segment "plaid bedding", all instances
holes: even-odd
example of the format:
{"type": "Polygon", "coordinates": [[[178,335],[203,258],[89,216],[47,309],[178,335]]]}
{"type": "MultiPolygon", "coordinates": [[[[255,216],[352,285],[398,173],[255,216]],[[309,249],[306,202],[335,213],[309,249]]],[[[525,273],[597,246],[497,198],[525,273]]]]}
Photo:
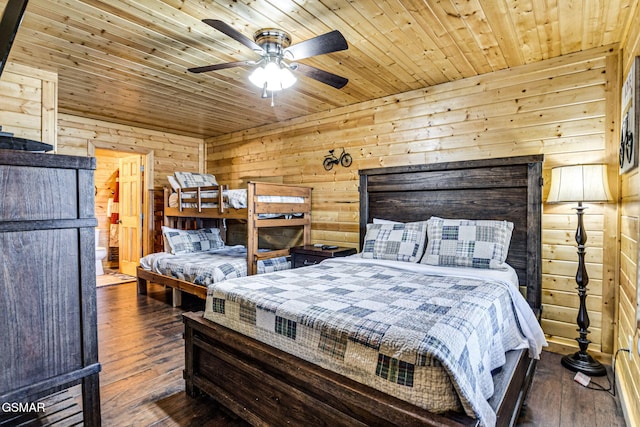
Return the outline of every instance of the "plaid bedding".
{"type": "Polygon", "coordinates": [[[519,295],[515,285],[493,279],[432,275],[369,261],[347,262],[338,260],[326,260],[314,266],[215,283],[209,286],[204,317],[338,373],[434,412],[463,410],[478,419],[482,425],[495,425],[495,414],[486,400],[494,393],[491,371],[505,364],[505,351],[516,348],[527,348],[527,341],[519,325],[512,298],[519,295]]]}
{"type": "Polygon", "coordinates": [[[208,186],[213,186],[218,185],[214,175],[210,174],[206,174],[189,172],[175,172],[174,175],[179,185],[183,188],[197,187],[208,186]]]}
{"type": "MultiPolygon", "coordinates": [[[[166,276],[205,286],[220,281],[232,278],[247,276],[247,255],[246,248],[242,246],[228,246],[221,250],[194,252],[175,255],[164,253],[151,254],[141,259],[141,267],[166,276]]],[[[290,268],[290,263],[285,256],[258,261],[258,273],[273,272],[290,268]]]]}
{"type": "MultiPolygon", "coordinates": [[[[231,207],[236,209],[247,208],[247,189],[230,189],[223,192],[227,206],[224,207],[231,207]]],[[[285,196],[271,196],[266,195],[257,197],[259,201],[265,203],[303,203],[305,199],[301,197],[285,196]]],[[[197,207],[197,193],[193,192],[182,192],[183,208],[197,207]]],[[[172,193],[169,197],[169,207],[178,207],[179,198],[177,193],[172,193]]],[[[219,195],[217,191],[205,191],[201,193],[201,198],[215,198],[219,195]]],[[[217,207],[217,203],[210,202],[202,203],[202,207],[217,207]]]]}

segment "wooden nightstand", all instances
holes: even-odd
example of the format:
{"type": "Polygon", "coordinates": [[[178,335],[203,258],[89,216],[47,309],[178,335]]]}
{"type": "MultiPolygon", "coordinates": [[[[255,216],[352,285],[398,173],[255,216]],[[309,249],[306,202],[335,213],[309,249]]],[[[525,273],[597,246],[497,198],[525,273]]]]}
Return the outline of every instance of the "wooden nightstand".
{"type": "Polygon", "coordinates": [[[290,252],[292,259],[292,268],[302,267],[316,264],[328,258],[338,257],[342,257],[358,253],[356,249],[347,247],[339,247],[331,249],[324,249],[321,247],[317,247],[313,245],[307,245],[303,246],[291,247],[290,252]]]}

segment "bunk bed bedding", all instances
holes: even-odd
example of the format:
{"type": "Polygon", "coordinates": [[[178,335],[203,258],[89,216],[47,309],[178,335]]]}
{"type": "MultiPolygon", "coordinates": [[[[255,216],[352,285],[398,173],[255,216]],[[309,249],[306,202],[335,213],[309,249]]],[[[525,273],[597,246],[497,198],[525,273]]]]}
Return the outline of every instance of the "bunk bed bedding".
{"type": "MultiPolygon", "coordinates": [[[[173,190],[167,201],[169,208],[188,209],[214,209],[219,208],[219,190],[222,190],[223,208],[246,209],[248,205],[248,189],[230,189],[225,185],[219,185],[214,175],[176,171],[173,176],[166,176],[173,190]]],[[[259,195],[256,200],[261,203],[276,203],[301,204],[305,202],[305,197],[268,195],[259,195]]],[[[274,218],[281,214],[261,214],[260,218],[274,218]]],[[[298,216],[302,214],[293,214],[298,216]]]]}
{"type": "MultiPolygon", "coordinates": [[[[188,282],[198,285],[204,286],[227,279],[247,276],[247,248],[241,245],[237,245],[204,251],[175,254],[164,252],[150,254],[140,259],[140,267],[145,270],[188,282]]],[[[292,268],[290,262],[286,257],[276,257],[271,259],[259,260],[257,264],[258,274],[283,270],[292,268]]]]}
{"type": "MultiPolygon", "coordinates": [[[[247,189],[229,189],[223,191],[223,195],[227,208],[230,207],[237,209],[247,208],[247,189]]],[[[303,203],[305,198],[286,196],[259,196],[257,201],[268,203],[303,203]]],[[[191,191],[181,191],[182,208],[198,208],[198,197],[197,192],[191,191]]],[[[218,196],[218,191],[212,190],[210,191],[200,191],[200,199],[216,199],[218,196]]],[[[180,195],[174,192],[169,197],[169,207],[175,208],[179,208],[180,195]]],[[[218,203],[208,202],[203,202],[199,204],[203,208],[216,208],[218,203]]]]}
{"type": "Polygon", "coordinates": [[[545,340],[536,318],[518,289],[517,275],[510,267],[505,271],[485,270],[478,274],[478,268],[445,268],[405,262],[372,260],[354,256],[324,261],[318,265],[237,280],[219,282],[209,286],[204,317],[217,323],[306,360],[436,413],[464,410],[467,414],[478,418],[483,425],[495,425],[495,414],[486,400],[494,393],[491,372],[505,364],[505,352],[529,347],[530,357],[538,358],[545,340]]]}

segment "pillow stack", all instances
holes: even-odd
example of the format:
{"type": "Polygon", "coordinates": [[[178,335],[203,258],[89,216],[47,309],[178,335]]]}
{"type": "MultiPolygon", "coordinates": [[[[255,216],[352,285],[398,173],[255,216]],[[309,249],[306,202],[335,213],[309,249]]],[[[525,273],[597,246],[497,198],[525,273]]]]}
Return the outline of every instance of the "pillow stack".
{"type": "Polygon", "coordinates": [[[513,229],[513,223],[507,221],[487,220],[446,219],[432,216],[428,221],[422,221],[406,223],[384,220],[374,219],[373,224],[368,224],[361,256],[365,258],[411,262],[439,266],[449,266],[491,269],[504,269],[513,229]]]}

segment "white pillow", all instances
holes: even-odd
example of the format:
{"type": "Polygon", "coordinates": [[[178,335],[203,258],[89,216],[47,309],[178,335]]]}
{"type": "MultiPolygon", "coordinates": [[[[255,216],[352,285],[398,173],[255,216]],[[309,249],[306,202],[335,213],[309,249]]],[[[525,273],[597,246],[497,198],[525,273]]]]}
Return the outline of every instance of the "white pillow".
{"type": "Polygon", "coordinates": [[[385,223],[367,224],[367,229],[361,254],[362,258],[392,260],[410,262],[418,262],[423,253],[426,236],[426,221],[408,223],[385,223]]]}
{"type": "Polygon", "coordinates": [[[504,269],[504,263],[507,257],[513,227],[513,223],[506,221],[482,220],[446,219],[433,217],[427,221],[428,243],[423,257],[420,263],[424,264],[444,266],[456,266],[491,269],[504,269]]]}
{"type": "Polygon", "coordinates": [[[377,218],[373,218],[373,224],[397,224],[401,223],[401,222],[390,220],[383,219],[377,218]]]}
{"type": "Polygon", "coordinates": [[[179,183],[177,181],[174,176],[167,176],[168,182],[169,180],[170,185],[175,192],[176,192],[181,188],[179,183]]]}

